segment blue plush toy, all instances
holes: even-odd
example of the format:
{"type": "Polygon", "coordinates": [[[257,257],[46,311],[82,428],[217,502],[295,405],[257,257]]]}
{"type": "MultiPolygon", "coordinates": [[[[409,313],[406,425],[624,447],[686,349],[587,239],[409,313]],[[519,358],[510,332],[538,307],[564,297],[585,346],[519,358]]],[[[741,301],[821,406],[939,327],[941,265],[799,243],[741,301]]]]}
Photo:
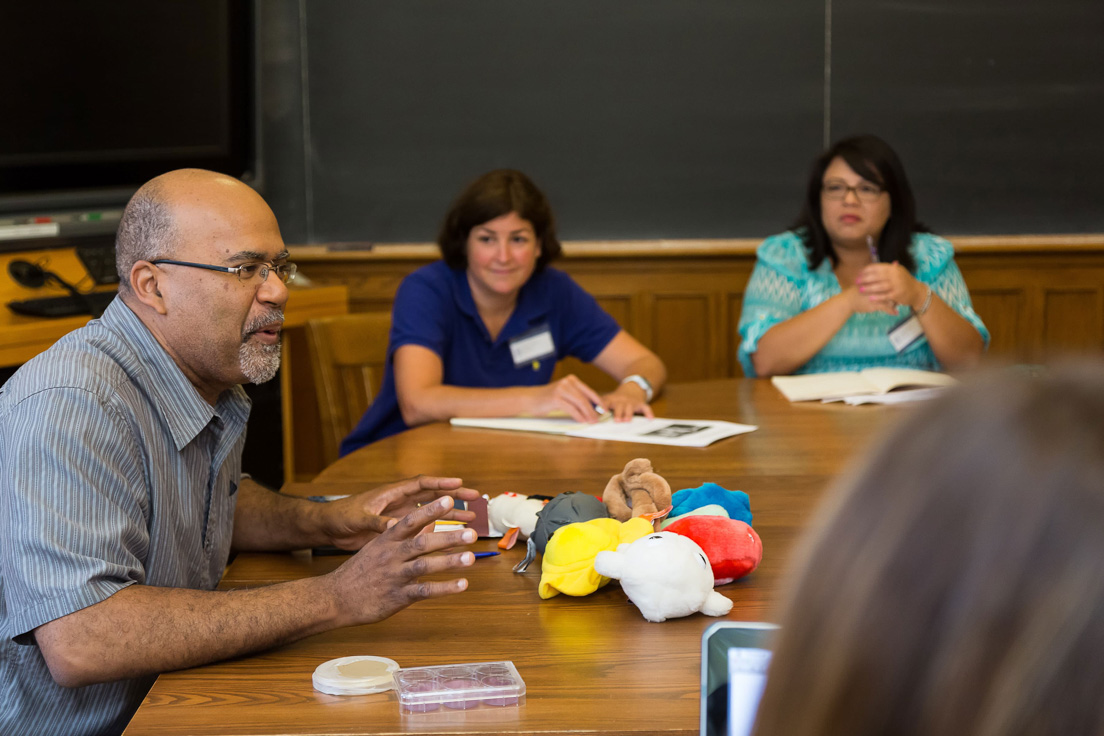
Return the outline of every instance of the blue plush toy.
{"type": "Polygon", "coordinates": [[[672,510],[665,522],[665,525],[704,506],[713,505],[722,507],[730,518],[752,524],[749,496],[742,491],[726,489],[715,483],[708,482],[696,488],[685,489],[675,492],[672,497],[672,510]]]}

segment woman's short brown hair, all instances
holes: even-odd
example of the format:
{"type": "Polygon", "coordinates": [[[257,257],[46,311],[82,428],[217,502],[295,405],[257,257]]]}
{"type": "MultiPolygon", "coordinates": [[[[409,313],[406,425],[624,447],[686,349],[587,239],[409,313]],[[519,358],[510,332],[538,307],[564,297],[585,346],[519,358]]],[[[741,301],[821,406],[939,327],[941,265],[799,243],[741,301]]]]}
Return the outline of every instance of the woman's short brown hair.
{"type": "Polygon", "coordinates": [[[1095,363],[1035,377],[1008,372],[955,390],[924,407],[899,427],[850,482],[828,498],[821,524],[802,546],[783,608],[782,627],[755,731],[758,736],[978,735],[1009,736],[1050,733],[1072,736],[1104,733],[1104,446],[1104,365],[1095,363]]]}
{"type": "Polygon", "coordinates": [[[512,212],[531,223],[542,250],[535,265],[538,270],[562,254],[562,247],[557,237],[554,217],[546,197],[526,175],[517,170],[502,169],[488,172],[469,184],[453,203],[442,224],[437,241],[442,256],[450,267],[460,269],[467,268],[467,243],[470,232],[475,227],[512,212]]]}

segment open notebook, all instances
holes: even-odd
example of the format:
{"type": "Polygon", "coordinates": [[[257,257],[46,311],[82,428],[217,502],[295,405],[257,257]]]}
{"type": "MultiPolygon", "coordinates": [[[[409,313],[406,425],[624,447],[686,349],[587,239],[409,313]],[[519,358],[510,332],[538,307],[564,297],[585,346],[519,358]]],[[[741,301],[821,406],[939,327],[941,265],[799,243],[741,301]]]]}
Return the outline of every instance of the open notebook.
{"type": "Polygon", "coordinates": [[[942,373],[913,369],[883,368],[873,368],[860,371],[812,374],[795,376],[775,376],[770,380],[791,402],[814,400],[831,400],[864,395],[886,394],[897,389],[945,387],[957,384],[957,379],[942,373]]]}
{"type": "Polygon", "coordinates": [[[453,426],[557,434],[574,437],[654,444],[694,447],[705,447],[721,439],[756,430],[756,426],[716,420],[652,419],[638,416],[627,422],[615,422],[607,418],[594,424],[579,423],[565,417],[532,418],[528,417],[493,418],[454,418],[449,421],[453,426]]]}

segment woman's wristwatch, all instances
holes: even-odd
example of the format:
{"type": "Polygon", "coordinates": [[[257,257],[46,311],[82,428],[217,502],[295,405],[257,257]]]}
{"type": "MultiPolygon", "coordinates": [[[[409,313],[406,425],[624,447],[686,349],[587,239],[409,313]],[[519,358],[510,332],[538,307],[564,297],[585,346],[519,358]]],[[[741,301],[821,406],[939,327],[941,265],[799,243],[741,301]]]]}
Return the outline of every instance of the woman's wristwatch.
{"type": "Polygon", "coordinates": [[[628,376],[621,380],[621,385],[631,382],[636,384],[645,391],[645,395],[646,403],[650,403],[654,395],[654,391],[649,381],[639,374],[634,374],[628,376]]]}

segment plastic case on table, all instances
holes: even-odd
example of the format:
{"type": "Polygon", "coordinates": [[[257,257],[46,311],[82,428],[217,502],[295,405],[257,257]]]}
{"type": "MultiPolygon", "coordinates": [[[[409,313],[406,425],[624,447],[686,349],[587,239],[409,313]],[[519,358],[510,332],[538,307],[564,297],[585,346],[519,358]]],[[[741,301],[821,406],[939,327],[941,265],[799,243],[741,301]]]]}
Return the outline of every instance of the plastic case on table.
{"type": "Polygon", "coordinates": [[[525,684],[511,661],[492,662],[421,667],[398,669],[393,675],[401,710],[405,713],[422,713],[436,711],[442,708],[461,710],[515,706],[525,702],[525,684]]]}

